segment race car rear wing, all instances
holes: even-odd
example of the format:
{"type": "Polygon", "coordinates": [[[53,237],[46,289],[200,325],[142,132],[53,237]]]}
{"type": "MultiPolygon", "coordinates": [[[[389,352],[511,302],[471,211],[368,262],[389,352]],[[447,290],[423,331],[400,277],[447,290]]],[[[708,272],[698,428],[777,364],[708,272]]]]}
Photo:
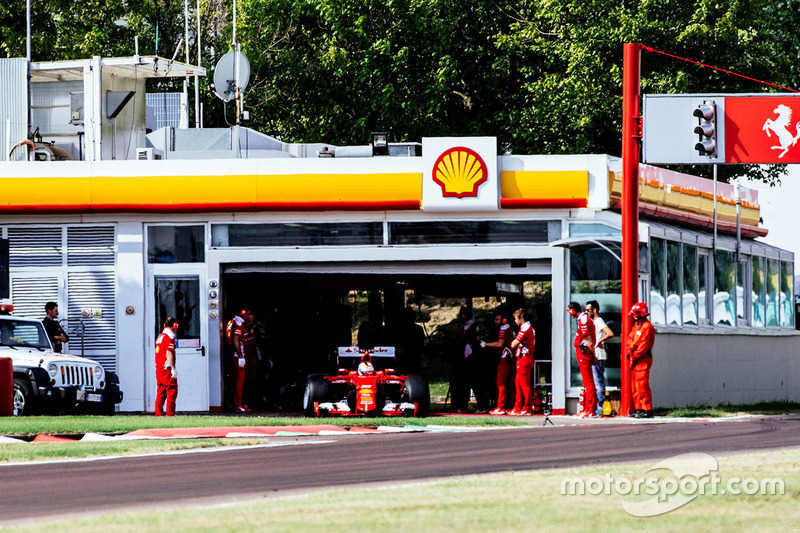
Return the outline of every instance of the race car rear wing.
{"type": "Polygon", "coordinates": [[[372,359],[373,366],[378,370],[384,370],[388,367],[393,367],[396,360],[396,350],[394,346],[377,346],[371,349],[362,349],[355,346],[349,347],[338,347],[337,352],[338,362],[338,366],[342,368],[355,369],[362,356],[365,352],[369,352],[372,359]]]}

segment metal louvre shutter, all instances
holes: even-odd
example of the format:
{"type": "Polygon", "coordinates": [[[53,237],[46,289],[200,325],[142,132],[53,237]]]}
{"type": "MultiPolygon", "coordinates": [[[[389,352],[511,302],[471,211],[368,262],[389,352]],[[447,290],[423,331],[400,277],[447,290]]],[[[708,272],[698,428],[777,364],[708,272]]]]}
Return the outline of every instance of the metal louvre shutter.
{"type": "Polygon", "coordinates": [[[8,228],[9,250],[9,258],[10,268],[55,266],[59,267],[63,265],[62,250],[62,231],[60,227],[52,228],[22,228],[15,227],[8,228]]]}
{"type": "Polygon", "coordinates": [[[106,226],[102,227],[67,227],[67,266],[113,266],[115,262],[115,231],[113,226],[106,226]]]}
{"type": "Polygon", "coordinates": [[[45,304],[50,301],[58,301],[59,290],[59,278],[55,276],[48,277],[16,276],[11,274],[11,297],[15,315],[20,316],[40,319],[45,317],[45,304]]]}
{"type": "Polygon", "coordinates": [[[67,271],[67,290],[69,297],[67,313],[70,329],[74,334],[69,345],[69,352],[96,360],[107,370],[116,372],[115,274],[113,270],[105,271],[67,271]],[[102,316],[83,316],[82,310],[99,310],[102,316]]]}

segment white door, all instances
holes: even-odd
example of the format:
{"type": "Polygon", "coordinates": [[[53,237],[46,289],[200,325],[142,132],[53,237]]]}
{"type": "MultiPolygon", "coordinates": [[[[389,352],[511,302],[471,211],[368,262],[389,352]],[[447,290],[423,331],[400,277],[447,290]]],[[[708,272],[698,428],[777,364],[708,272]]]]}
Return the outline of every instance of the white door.
{"type": "MultiPolygon", "coordinates": [[[[208,411],[208,363],[207,344],[208,334],[204,311],[207,305],[205,292],[200,289],[205,286],[204,274],[190,267],[182,267],[183,274],[170,272],[161,274],[156,271],[151,278],[150,305],[148,305],[151,326],[148,338],[149,353],[154,353],[155,338],[162,331],[164,322],[169,315],[177,319],[179,326],[176,342],[176,367],[178,374],[178,388],[177,411],[208,411]]],[[[156,369],[152,368],[149,372],[152,376],[148,405],[153,409],[156,390],[154,374],[156,369]]]]}

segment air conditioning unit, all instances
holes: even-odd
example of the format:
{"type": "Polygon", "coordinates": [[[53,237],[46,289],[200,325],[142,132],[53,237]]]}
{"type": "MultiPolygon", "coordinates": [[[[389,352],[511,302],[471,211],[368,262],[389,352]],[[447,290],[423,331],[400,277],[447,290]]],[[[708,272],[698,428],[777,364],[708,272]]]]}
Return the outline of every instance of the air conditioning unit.
{"type": "Polygon", "coordinates": [[[161,151],[153,148],[137,148],[137,160],[162,160],[162,155],[161,151]]]}

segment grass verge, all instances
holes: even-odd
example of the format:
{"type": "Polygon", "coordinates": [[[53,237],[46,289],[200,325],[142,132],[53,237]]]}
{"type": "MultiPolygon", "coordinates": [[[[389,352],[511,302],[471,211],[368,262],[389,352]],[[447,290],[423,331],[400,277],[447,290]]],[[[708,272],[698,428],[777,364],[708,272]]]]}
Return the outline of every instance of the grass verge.
{"type": "MultiPolygon", "coordinates": [[[[785,495],[700,495],[682,507],[667,513],[647,518],[637,518],[626,513],[622,507],[623,496],[616,493],[580,496],[562,495],[562,484],[566,478],[638,478],[653,465],[616,465],[536,472],[508,472],[446,479],[430,482],[382,487],[332,489],[291,496],[232,502],[236,497],[229,497],[216,506],[188,506],[175,509],[143,510],[95,515],[73,519],[35,523],[35,531],[81,531],[85,533],[113,531],[202,531],[243,532],[268,530],[276,533],[315,530],[331,532],[372,531],[392,532],[423,531],[436,533],[477,531],[502,532],[557,531],[561,532],[691,531],[795,531],[800,520],[800,450],[785,450],[774,452],[720,457],[718,475],[723,480],[776,477],[785,483],[785,495]]],[[[23,526],[7,527],[7,531],[32,531],[32,523],[23,526]]]]}
{"type": "Polygon", "coordinates": [[[151,415],[128,415],[124,416],[68,416],[12,417],[0,418],[0,435],[13,436],[23,436],[40,434],[63,435],[81,434],[89,432],[106,433],[119,433],[133,431],[138,429],[194,427],[316,425],[322,424],[341,426],[416,425],[434,424],[441,425],[499,426],[526,425],[526,422],[493,417],[455,417],[441,416],[421,418],[326,418],[202,415],[181,415],[173,417],[155,417],[151,415]]]}
{"type": "Polygon", "coordinates": [[[656,409],[656,415],[678,418],[699,418],[722,417],[745,414],[764,414],[768,415],[794,413],[800,413],[800,403],[784,401],[771,401],[754,404],[730,405],[724,404],[713,406],[694,406],[670,409],[656,409]]]}
{"type": "Polygon", "coordinates": [[[33,445],[7,444],[0,444],[0,463],[8,463],[71,458],[82,458],[106,456],[142,454],[178,450],[182,450],[228,446],[242,446],[268,443],[270,439],[181,439],[150,441],[79,442],[71,443],[37,443],[33,445]]]}

